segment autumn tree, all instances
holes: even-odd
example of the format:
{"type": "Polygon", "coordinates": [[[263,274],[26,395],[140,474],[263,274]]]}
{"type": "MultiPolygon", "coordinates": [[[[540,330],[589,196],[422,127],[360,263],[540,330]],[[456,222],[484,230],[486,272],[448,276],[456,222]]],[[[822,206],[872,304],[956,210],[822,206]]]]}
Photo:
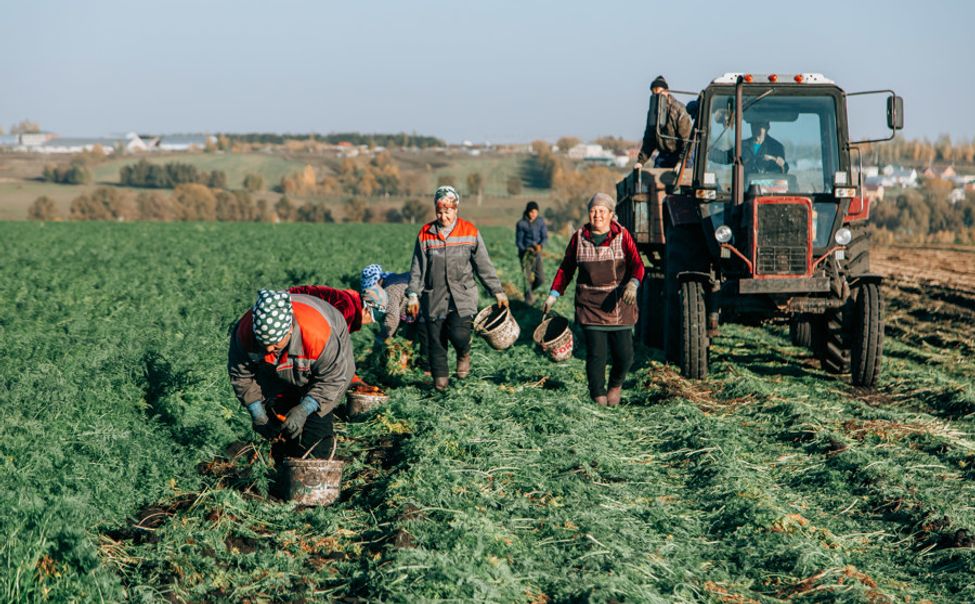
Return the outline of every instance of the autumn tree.
{"type": "Polygon", "coordinates": [[[523,185],[521,177],[516,175],[508,177],[506,184],[506,189],[508,194],[513,196],[520,195],[523,191],[523,185]]]}
{"type": "Polygon", "coordinates": [[[481,173],[477,172],[473,172],[468,174],[466,179],[468,191],[471,194],[476,195],[477,201],[477,206],[481,206],[483,197],[484,183],[481,173]]]}
{"type": "Polygon", "coordinates": [[[568,150],[577,145],[581,142],[579,138],[574,137],[570,136],[566,136],[558,139],[556,145],[560,152],[564,153],[568,152],[568,150]]]}
{"type": "Polygon", "coordinates": [[[26,119],[25,119],[20,122],[11,126],[10,133],[11,135],[25,134],[40,133],[41,131],[40,125],[36,122],[26,119]]]}
{"type": "Polygon", "coordinates": [[[28,210],[28,220],[47,221],[57,220],[59,216],[53,200],[47,196],[40,196],[32,203],[28,210]]]}
{"type": "Polygon", "coordinates": [[[293,220],[295,217],[295,209],[288,196],[286,195],[282,195],[275,204],[274,208],[274,212],[279,220],[283,222],[287,222],[293,220]]]}
{"type": "Polygon", "coordinates": [[[264,187],[264,180],[262,176],[257,174],[249,173],[245,175],[243,182],[243,187],[246,191],[255,192],[262,190],[264,187]]]}
{"type": "Polygon", "coordinates": [[[422,223],[426,221],[426,218],[429,214],[429,206],[416,199],[408,199],[403,205],[400,211],[404,221],[414,224],[418,222],[422,223]]]}

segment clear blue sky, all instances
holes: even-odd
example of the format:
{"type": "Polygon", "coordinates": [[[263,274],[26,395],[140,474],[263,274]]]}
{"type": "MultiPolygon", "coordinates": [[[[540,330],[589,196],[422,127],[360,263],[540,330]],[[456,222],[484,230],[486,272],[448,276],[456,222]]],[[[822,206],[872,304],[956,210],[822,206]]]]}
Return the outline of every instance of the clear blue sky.
{"type": "Polygon", "coordinates": [[[587,139],[608,133],[636,140],[642,134],[649,82],[663,72],[673,88],[700,90],[715,75],[731,71],[792,73],[806,71],[822,72],[848,91],[890,87],[905,97],[906,137],[935,137],[943,132],[970,140],[975,134],[975,3],[961,0],[893,1],[737,2],[495,1],[284,1],[176,0],[139,1],[25,0],[4,6],[0,42],[0,124],[4,129],[26,117],[61,135],[100,135],[125,132],[246,132],[414,131],[458,141],[513,142],[572,135],[587,139]]]}

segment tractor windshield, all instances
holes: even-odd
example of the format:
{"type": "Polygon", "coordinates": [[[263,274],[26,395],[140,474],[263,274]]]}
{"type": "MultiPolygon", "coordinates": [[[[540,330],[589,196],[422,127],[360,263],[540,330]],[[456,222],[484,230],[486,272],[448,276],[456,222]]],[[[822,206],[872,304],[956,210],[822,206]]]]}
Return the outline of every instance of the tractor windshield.
{"type": "MultiPolygon", "coordinates": [[[[808,194],[832,192],[833,178],[839,162],[835,100],[832,96],[788,95],[781,88],[746,94],[743,98],[744,112],[742,122],[742,155],[746,192],[753,184],[761,194],[808,194]]],[[[715,95],[710,99],[706,172],[714,174],[720,192],[730,192],[735,154],[734,95],[715,95]]]]}

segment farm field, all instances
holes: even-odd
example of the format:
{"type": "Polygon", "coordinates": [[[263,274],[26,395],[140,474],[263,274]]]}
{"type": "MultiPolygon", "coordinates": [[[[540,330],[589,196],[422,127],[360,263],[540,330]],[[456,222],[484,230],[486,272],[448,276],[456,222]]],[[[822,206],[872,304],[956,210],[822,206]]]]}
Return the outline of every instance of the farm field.
{"type": "MultiPolygon", "coordinates": [[[[347,460],[342,497],[328,508],[300,509],[275,498],[266,444],[254,435],[226,380],[227,327],[250,305],[257,288],[309,283],[351,286],[361,266],[379,261],[389,270],[406,270],[417,227],[403,225],[0,223],[0,452],[0,530],[0,601],[198,602],[412,601],[571,602],[975,602],[975,261],[971,250],[878,249],[873,268],[888,275],[886,361],[878,389],[863,391],[820,370],[808,351],[791,345],[785,326],[723,326],[714,346],[711,377],[698,383],[684,380],[652,349],[638,347],[636,367],[619,408],[599,408],[588,402],[581,351],[565,364],[552,364],[530,345],[540,312],[512,299],[522,338],[505,354],[476,341],[472,377],[440,396],[416,370],[390,384],[391,403],[360,420],[340,422],[338,456],[347,460]]],[[[483,229],[502,282],[521,290],[510,228],[483,229]]],[[[361,375],[375,382],[369,328],[354,336],[361,375]]],[[[571,294],[556,309],[571,316],[571,294]]],[[[550,278],[559,259],[546,258],[550,278]]]]}

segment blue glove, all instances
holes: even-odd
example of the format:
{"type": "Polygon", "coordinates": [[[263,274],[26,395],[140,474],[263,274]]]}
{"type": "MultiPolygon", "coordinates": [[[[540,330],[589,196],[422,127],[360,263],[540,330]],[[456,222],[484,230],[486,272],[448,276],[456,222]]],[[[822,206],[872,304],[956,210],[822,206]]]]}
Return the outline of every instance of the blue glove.
{"type": "Polygon", "coordinates": [[[288,413],[282,427],[289,437],[293,439],[298,437],[302,431],[309,415],[319,409],[319,403],[311,396],[307,396],[302,399],[300,404],[292,408],[288,413]]]}
{"type": "Polygon", "coordinates": [[[267,424],[269,419],[267,415],[262,401],[258,400],[251,403],[247,404],[247,408],[252,417],[252,422],[254,426],[261,426],[267,424]]]}

